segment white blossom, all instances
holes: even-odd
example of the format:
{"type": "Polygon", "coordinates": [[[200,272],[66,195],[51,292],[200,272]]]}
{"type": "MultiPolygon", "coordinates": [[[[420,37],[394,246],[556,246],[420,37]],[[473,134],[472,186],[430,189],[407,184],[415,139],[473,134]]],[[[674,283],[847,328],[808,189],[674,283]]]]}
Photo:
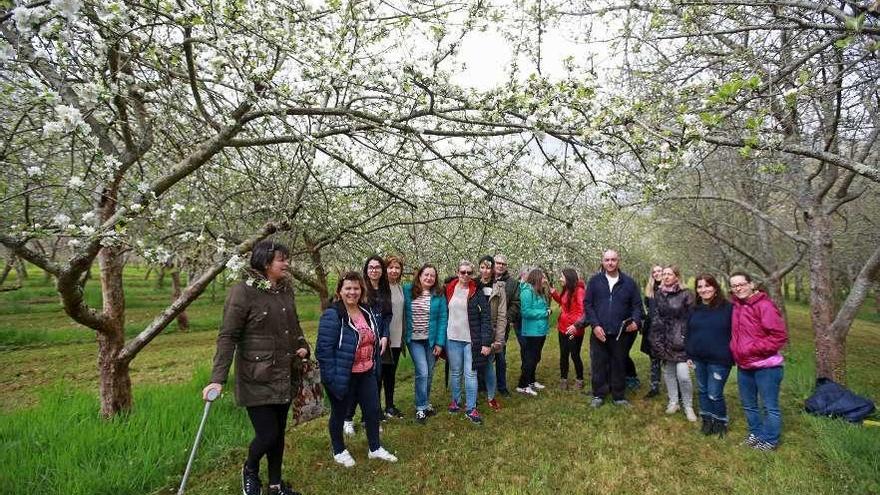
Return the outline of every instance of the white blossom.
{"type": "Polygon", "coordinates": [[[143,206],[141,204],[137,203],[132,203],[129,207],[130,210],[136,213],[141,211],[143,208],[143,206]]]}
{"type": "Polygon", "coordinates": [[[70,239],[67,243],[67,244],[69,248],[74,249],[80,246],[81,245],[81,241],[77,239],[70,239]]]}
{"type": "Polygon", "coordinates": [[[70,21],[74,20],[82,6],[82,2],[79,0],[51,0],[50,4],[51,8],[70,21]]]}
{"type": "Polygon", "coordinates": [[[78,176],[73,176],[69,179],[68,184],[68,186],[72,188],[78,188],[84,186],[84,181],[82,177],[78,176]]]}
{"type": "Polygon", "coordinates": [[[93,221],[96,217],[96,213],[93,211],[88,211],[81,216],[81,220],[85,223],[88,223],[93,221]]]}
{"type": "Polygon", "coordinates": [[[32,28],[40,22],[46,11],[45,7],[40,7],[30,8],[24,5],[21,5],[13,9],[13,17],[17,30],[23,34],[28,34],[32,32],[32,28]]]}
{"type": "Polygon", "coordinates": [[[79,228],[83,235],[89,236],[93,235],[96,231],[96,230],[93,226],[89,225],[81,225],[79,228]]]}
{"type": "Polygon", "coordinates": [[[39,166],[31,166],[26,169],[26,174],[27,172],[28,177],[32,177],[36,178],[42,176],[43,172],[43,169],[39,166]]]}
{"type": "Polygon", "coordinates": [[[13,47],[4,40],[0,40],[0,64],[4,64],[15,57],[15,51],[13,47]]]}
{"type": "Polygon", "coordinates": [[[68,225],[71,219],[70,217],[62,213],[58,213],[53,217],[53,221],[56,225],[64,227],[64,226],[68,225]]]}
{"type": "Polygon", "coordinates": [[[146,182],[141,182],[137,185],[137,189],[139,193],[144,194],[148,193],[151,189],[150,188],[150,184],[146,182]]]}

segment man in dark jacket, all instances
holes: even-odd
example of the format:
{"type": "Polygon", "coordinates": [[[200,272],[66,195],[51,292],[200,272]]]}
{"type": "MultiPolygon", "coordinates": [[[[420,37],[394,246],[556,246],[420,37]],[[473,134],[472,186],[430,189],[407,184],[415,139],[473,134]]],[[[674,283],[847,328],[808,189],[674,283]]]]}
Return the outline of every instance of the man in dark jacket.
{"type": "MultiPolygon", "coordinates": [[[[519,285],[518,280],[511,277],[508,271],[507,258],[502,254],[496,254],[494,257],[494,268],[496,277],[496,281],[504,282],[505,286],[506,300],[506,312],[508,324],[508,329],[505,335],[505,344],[509,336],[511,326],[519,338],[521,321],[520,316],[520,306],[519,285]]],[[[497,383],[497,392],[503,396],[509,397],[510,393],[507,386],[506,375],[506,352],[507,348],[506,344],[497,355],[495,360],[497,383]]]]}
{"type": "Polygon", "coordinates": [[[641,322],[642,310],[640,290],[632,278],[619,271],[619,254],[613,250],[608,250],[603,255],[602,261],[603,271],[593,276],[588,282],[584,301],[584,316],[570,327],[581,329],[588,325],[592,327],[590,339],[590,350],[592,382],[592,407],[598,407],[602,405],[604,398],[610,391],[614,403],[618,405],[629,405],[624,396],[625,390],[626,363],[628,356],[628,352],[641,322]]]}

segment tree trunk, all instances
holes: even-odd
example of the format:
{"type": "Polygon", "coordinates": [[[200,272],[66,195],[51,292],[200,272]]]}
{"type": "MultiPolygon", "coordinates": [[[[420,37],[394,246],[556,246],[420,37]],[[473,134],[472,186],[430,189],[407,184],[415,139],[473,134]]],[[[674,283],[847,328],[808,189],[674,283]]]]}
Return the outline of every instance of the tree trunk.
{"type": "Polygon", "coordinates": [[[129,371],[129,362],[117,358],[124,345],[124,328],[116,326],[97,333],[99,383],[101,414],[104,418],[109,418],[121,413],[130,411],[132,407],[132,389],[129,371]]]}
{"type": "Polygon", "coordinates": [[[804,301],[804,296],[803,277],[799,272],[794,279],[794,285],[795,301],[799,302],[799,303],[804,301]]]}
{"type": "Polygon", "coordinates": [[[8,259],[4,268],[2,274],[0,274],[0,285],[2,285],[6,280],[10,272],[12,271],[13,267],[13,263],[12,261],[8,259]]]}
{"type": "Polygon", "coordinates": [[[150,280],[149,279],[154,266],[151,265],[147,265],[147,269],[144,277],[144,281],[150,280]]]}
{"type": "Polygon", "coordinates": [[[785,299],[783,295],[783,288],[782,290],[783,283],[782,279],[773,277],[766,277],[767,293],[779,309],[785,322],[787,322],[787,312],[785,306],[785,299]]]}
{"type": "Polygon", "coordinates": [[[120,248],[112,247],[103,247],[97,256],[101,272],[104,323],[97,334],[98,348],[98,362],[100,399],[102,416],[111,417],[119,413],[128,412],[132,405],[132,391],[129,373],[129,362],[119,359],[119,355],[125,344],[125,305],[123,281],[124,256],[120,248]]]}
{"type": "Polygon", "coordinates": [[[833,252],[832,223],[831,218],[816,208],[805,216],[809,231],[810,249],[809,273],[810,277],[810,304],[812,328],[814,333],[816,368],[816,377],[832,378],[839,383],[845,383],[846,373],[845,338],[833,334],[832,325],[835,304],[833,292],[831,263],[833,252]]]}
{"type": "Polygon", "coordinates": [[[786,301],[790,300],[791,296],[790,284],[788,280],[783,279],[782,282],[783,296],[786,301]]]}
{"type": "Polygon", "coordinates": [[[27,268],[25,262],[20,258],[16,256],[16,260],[14,264],[16,271],[17,276],[20,281],[27,280],[28,276],[27,268]]]}
{"type": "MultiPolygon", "coordinates": [[[[172,303],[178,299],[181,295],[182,287],[179,269],[174,266],[171,270],[172,290],[172,303]]],[[[176,320],[177,321],[178,329],[183,332],[187,332],[189,329],[189,320],[185,310],[179,313],[176,320]]]]}
{"type": "Polygon", "coordinates": [[[875,311],[877,315],[880,315],[880,283],[875,283],[874,288],[875,311]]]}
{"type": "Polygon", "coordinates": [[[159,267],[157,277],[155,288],[160,289],[164,288],[164,279],[166,272],[165,266],[163,265],[159,267]]]}

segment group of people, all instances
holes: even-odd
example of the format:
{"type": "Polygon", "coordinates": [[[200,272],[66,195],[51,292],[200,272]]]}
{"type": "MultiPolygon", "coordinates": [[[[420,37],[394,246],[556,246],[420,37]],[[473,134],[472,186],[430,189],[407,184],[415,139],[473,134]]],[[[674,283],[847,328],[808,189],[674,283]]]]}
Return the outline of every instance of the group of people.
{"type": "MultiPolygon", "coordinates": [[[[669,397],[668,415],[683,409],[688,420],[696,422],[690,368],[695,368],[703,433],[725,435],[728,421],[723,389],[734,362],[737,366],[740,396],[750,432],[744,443],[760,450],[776,449],[782,425],[778,399],[783,360],[780,351],[788,339],[778,308],[743,272],[729,278],[733,296],[729,302],[714,276],[700,274],[695,281],[696,296],[683,286],[680,270],[674,266],[654,266],[643,296],[634,280],[620,271],[617,251],[603,252],[602,270],[584,282],[572,267],[561,270],[558,291],[541,268],[526,269],[512,278],[504,255],[484,256],[476,265],[462,259],[454,276],[441,281],[437,267],[427,262],[416,269],[412,282],[403,283],[404,261],[400,256],[369,256],[361,271],[343,272],[337,283],[334,302],[321,314],[314,351],[330,408],[328,427],[334,461],[348,468],[357,463],[345,446],[345,436],[354,434],[354,414],[359,404],[369,447],[368,458],[396,463],[397,457],[381,445],[381,420],[405,416],[393,400],[398,361],[408,352],[414,368],[415,421],[424,425],[436,411],[430,400],[436,359],[448,360],[450,399],[447,412],[461,413],[472,423],[483,424],[477,405],[478,391],[485,388],[487,406],[500,412],[499,395],[509,396],[506,372],[507,341],[512,332],[519,342],[521,369],[515,392],[533,397],[546,387],[536,378],[549,328],[552,300],[559,305],[558,329],[560,388],[586,389],[581,349],[589,327],[590,406],[600,408],[609,394],[614,405],[627,406],[626,387],[639,383],[629,353],[640,330],[651,361],[651,397],[658,394],[661,370],[669,397]],[[569,382],[569,361],[574,365],[575,379],[569,382]]],[[[238,405],[246,407],[255,433],[242,472],[242,492],[246,495],[262,494],[259,461],[265,455],[268,463],[268,494],[296,494],[280,477],[286,420],[292,397],[291,386],[303,362],[313,353],[300,328],[289,277],[287,247],[268,240],[255,245],[245,279],[231,289],[225,305],[212,376],[202,395],[221,391],[233,359],[236,363],[235,392],[238,405]]]]}

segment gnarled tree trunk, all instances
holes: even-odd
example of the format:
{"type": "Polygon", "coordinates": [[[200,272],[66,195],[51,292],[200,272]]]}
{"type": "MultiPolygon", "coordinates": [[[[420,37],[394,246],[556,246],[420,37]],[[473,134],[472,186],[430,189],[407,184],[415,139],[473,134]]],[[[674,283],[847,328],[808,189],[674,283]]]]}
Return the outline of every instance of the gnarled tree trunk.
{"type": "Polygon", "coordinates": [[[833,252],[832,219],[817,207],[804,215],[808,226],[810,246],[809,261],[810,291],[810,305],[812,325],[814,336],[817,377],[831,378],[844,384],[846,373],[845,332],[842,336],[833,334],[831,325],[834,318],[835,307],[833,293],[832,268],[831,263],[833,252]]]}

